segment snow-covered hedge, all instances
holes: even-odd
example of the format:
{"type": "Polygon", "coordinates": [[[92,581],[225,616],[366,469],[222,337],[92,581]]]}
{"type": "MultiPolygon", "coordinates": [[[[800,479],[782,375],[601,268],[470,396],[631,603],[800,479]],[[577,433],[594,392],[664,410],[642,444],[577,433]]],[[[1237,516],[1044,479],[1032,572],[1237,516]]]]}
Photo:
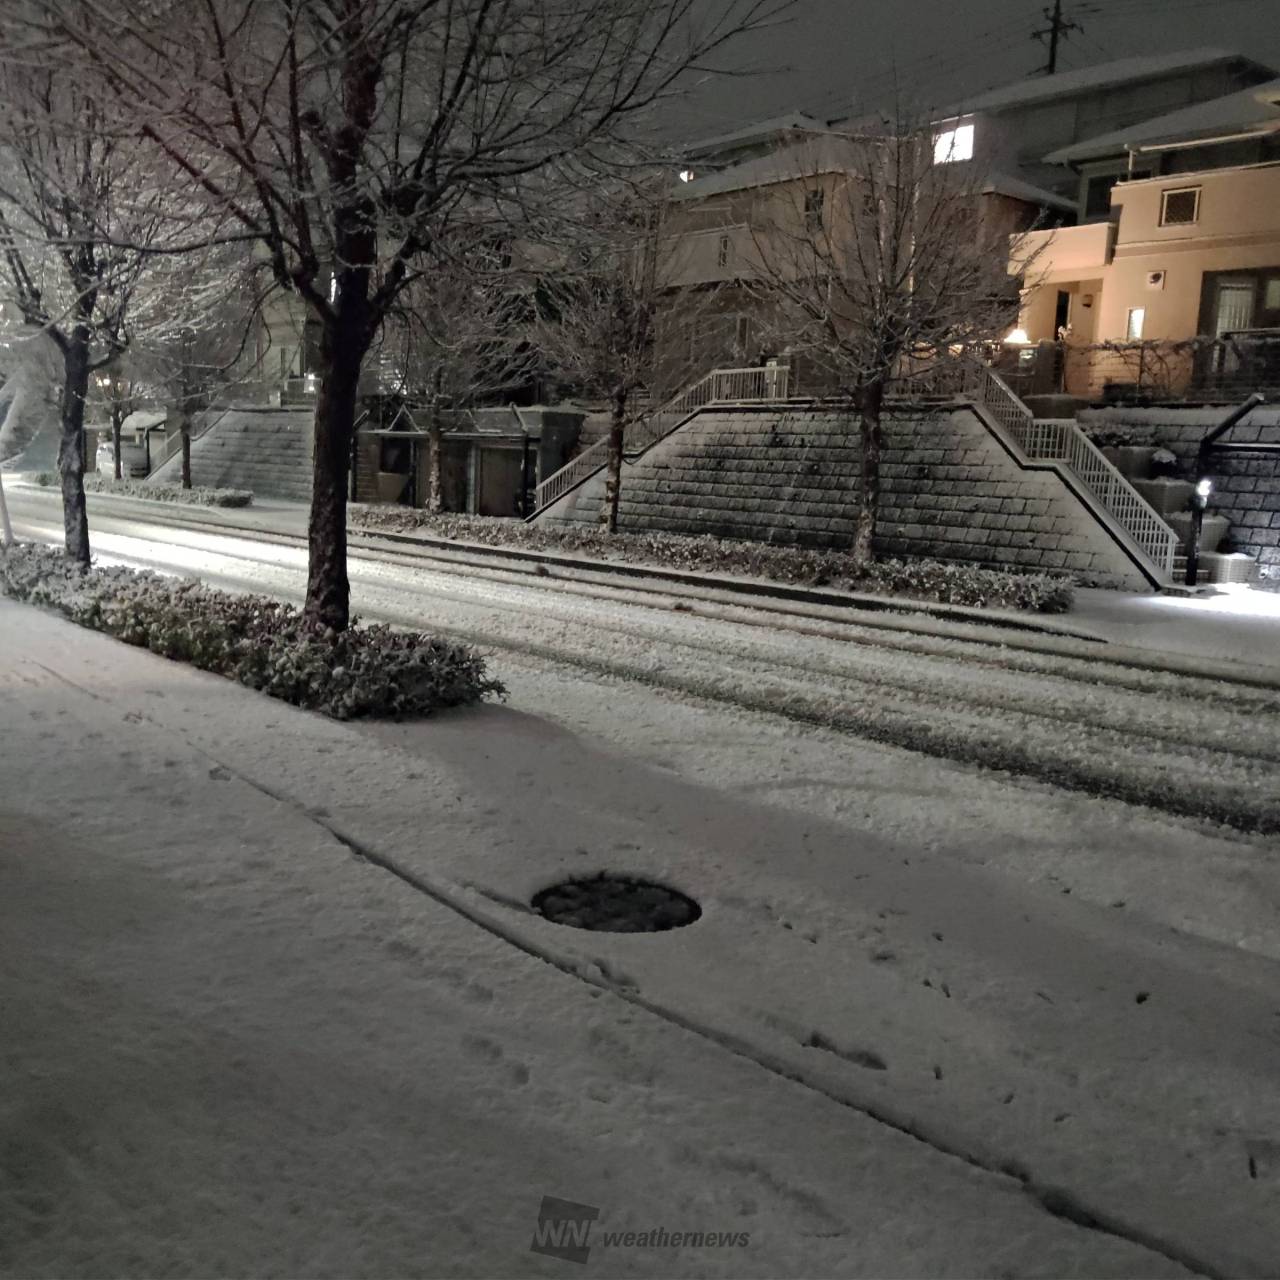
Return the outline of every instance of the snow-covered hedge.
{"type": "Polygon", "coordinates": [[[685,570],[733,574],[806,585],[831,586],[860,592],[979,607],[1004,608],[1056,613],[1070,609],[1075,581],[1067,575],[1027,573],[926,559],[885,559],[860,567],[847,552],[779,546],[742,540],[652,532],[621,532],[613,535],[599,528],[529,525],[517,520],[451,514],[435,515],[399,507],[364,505],[351,507],[351,523],[373,529],[418,530],[439,538],[624,561],[685,570]]]}
{"type": "Polygon", "coordinates": [[[55,548],[21,543],[0,554],[0,593],[58,611],[75,622],[159,654],[229,678],[290,703],[341,719],[372,716],[420,716],[440,708],[471,704],[506,690],[486,674],[484,659],[469,648],[418,633],[394,631],[384,626],[357,627],[341,633],[309,627],[296,608],[263,597],[229,595],[191,580],[182,581],[120,567],[79,568],[55,548]]]}
{"type": "MultiPolygon", "coordinates": [[[[84,477],[85,492],[104,493],[171,503],[230,508],[248,507],[254,499],[251,491],[230,488],[196,487],[187,489],[171,484],[155,484],[143,481],[124,479],[119,480],[97,473],[87,473],[84,477]]],[[[56,473],[42,472],[32,476],[36,484],[55,488],[60,482],[56,473]]]]}

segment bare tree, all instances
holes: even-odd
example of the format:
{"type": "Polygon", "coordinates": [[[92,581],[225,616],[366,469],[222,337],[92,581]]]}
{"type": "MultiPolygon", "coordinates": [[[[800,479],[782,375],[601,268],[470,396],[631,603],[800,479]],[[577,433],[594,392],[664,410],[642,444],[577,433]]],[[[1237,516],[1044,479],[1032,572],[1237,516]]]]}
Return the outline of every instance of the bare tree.
{"type": "Polygon", "coordinates": [[[832,133],[792,149],[779,160],[775,183],[761,190],[742,267],[766,323],[803,369],[807,385],[836,394],[857,414],[863,472],[852,552],[863,562],[871,559],[879,501],[883,403],[891,387],[958,358],[979,359],[984,344],[1000,340],[1016,322],[1019,306],[1017,284],[1009,277],[1010,236],[1021,228],[1005,206],[984,196],[985,174],[947,151],[946,136],[902,117],[874,133],[832,133]]]}
{"type": "Polygon", "coordinates": [[[123,479],[123,423],[142,405],[147,389],[132,372],[129,354],[125,352],[107,368],[96,373],[91,379],[87,394],[86,415],[92,425],[105,420],[110,430],[113,475],[116,480],[123,479]]]}
{"type": "Polygon", "coordinates": [[[598,521],[613,533],[617,528],[624,453],[630,427],[657,410],[701,371],[695,335],[699,322],[715,310],[715,290],[675,290],[669,282],[678,274],[667,234],[668,195],[661,177],[656,181],[620,184],[587,195],[575,206],[572,221],[556,224],[561,238],[556,267],[542,277],[540,309],[534,324],[535,341],[551,371],[584,394],[602,398],[609,405],[610,421],[605,463],[605,494],[598,521]]]}
{"type": "Polygon", "coordinates": [[[157,398],[176,409],[181,448],[181,486],[192,488],[191,463],[192,428],[195,414],[232,386],[259,377],[258,363],[248,350],[263,300],[263,273],[237,243],[212,244],[183,255],[168,256],[148,271],[134,315],[141,324],[131,352],[131,369],[155,391],[157,398]]]}
{"type": "Polygon", "coordinates": [[[345,508],[351,440],[362,365],[380,327],[418,267],[442,220],[471,202],[519,214],[533,198],[555,194],[555,176],[598,162],[618,140],[626,121],[638,118],[692,69],[702,70],[732,37],[777,16],[788,0],[188,0],[160,0],[143,7],[120,0],[46,0],[58,13],[44,34],[78,50],[81,67],[98,74],[136,118],[139,133],[219,211],[235,217],[263,246],[278,283],[298,296],[320,324],[320,341],[306,615],[315,623],[341,630],[349,621],[345,508]]]}
{"type": "Polygon", "coordinates": [[[408,408],[423,412],[427,426],[427,489],[424,506],[431,513],[443,511],[442,432],[445,412],[482,403],[511,392],[527,382],[534,366],[523,319],[528,307],[528,291],[512,267],[512,253],[488,237],[469,230],[433,243],[431,268],[407,284],[384,325],[379,353],[384,385],[392,388],[408,408]]]}
{"type": "Polygon", "coordinates": [[[25,322],[45,332],[60,351],[63,367],[59,459],[67,555],[87,565],[91,554],[83,483],[85,405],[91,374],[115,361],[127,344],[126,318],[147,256],[157,237],[159,196],[151,176],[143,172],[136,154],[122,141],[98,99],[85,91],[73,69],[32,56],[0,63],[0,281],[25,322]]]}

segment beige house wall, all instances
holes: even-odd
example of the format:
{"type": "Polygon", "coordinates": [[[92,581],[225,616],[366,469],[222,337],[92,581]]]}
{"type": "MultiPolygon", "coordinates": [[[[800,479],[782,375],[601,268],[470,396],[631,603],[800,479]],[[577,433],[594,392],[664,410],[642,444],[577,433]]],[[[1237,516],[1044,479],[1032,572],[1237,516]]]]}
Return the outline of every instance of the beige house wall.
{"type": "Polygon", "coordinates": [[[1073,305],[1072,334],[1074,341],[1114,342],[1127,339],[1129,310],[1144,309],[1143,340],[1183,341],[1200,334],[1205,273],[1280,267],[1280,164],[1194,174],[1182,174],[1117,185],[1112,194],[1113,224],[1091,224],[1040,234],[1040,254],[1031,273],[1035,283],[1024,300],[1022,326],[1034,341],[1052,339],[1056,292],[1062,288],[1078,296],[1097,285],[1091,324],[1082,324],[1082,309],[1073,305]],[[1199,219],[1192,225],[1160,226],[1163,192],[1200,187],[1199,219]],[[1099,254],[1100,239],[1114,229],[1114,245],[1106,255],[1099,254]],[[1152,273],[1164,273],[1158,285],[1149,283],[1152,273]]]}

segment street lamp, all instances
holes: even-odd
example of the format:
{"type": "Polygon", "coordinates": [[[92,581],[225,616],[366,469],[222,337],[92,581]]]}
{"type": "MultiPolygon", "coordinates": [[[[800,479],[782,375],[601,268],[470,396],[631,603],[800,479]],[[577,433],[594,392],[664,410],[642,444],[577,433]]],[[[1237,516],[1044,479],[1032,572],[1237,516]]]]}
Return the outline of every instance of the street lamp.
{"type": "Polygon", "coordinates": [[[1186,575],[1186,585],[1193,588],[1197,585],[1199,550],[1204,513],[1212,490],[1212,480],[1208,477],[1202,476],[1196,484],[1192,498],[1192,519],[1187,558],[1186,575]]]}

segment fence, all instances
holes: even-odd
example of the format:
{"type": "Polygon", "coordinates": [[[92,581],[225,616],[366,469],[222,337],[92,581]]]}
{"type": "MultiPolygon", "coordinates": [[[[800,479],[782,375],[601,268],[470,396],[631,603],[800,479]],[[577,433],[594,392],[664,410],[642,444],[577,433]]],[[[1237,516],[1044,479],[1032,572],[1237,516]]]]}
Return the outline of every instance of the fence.
{"type": "Polygon", "coordinates": [[[1183,403],[1237,401],[1257,391],[1272,395],[1280,390],[1280,329],[1228,332],[1216,338],[1202,337],[1175,342],[1155,341],[1102,343],[1088,346],[1065,345],[1062,349],[1062,388],[1070,394],[1117,403],[1143,401],[1183,403]]]}

